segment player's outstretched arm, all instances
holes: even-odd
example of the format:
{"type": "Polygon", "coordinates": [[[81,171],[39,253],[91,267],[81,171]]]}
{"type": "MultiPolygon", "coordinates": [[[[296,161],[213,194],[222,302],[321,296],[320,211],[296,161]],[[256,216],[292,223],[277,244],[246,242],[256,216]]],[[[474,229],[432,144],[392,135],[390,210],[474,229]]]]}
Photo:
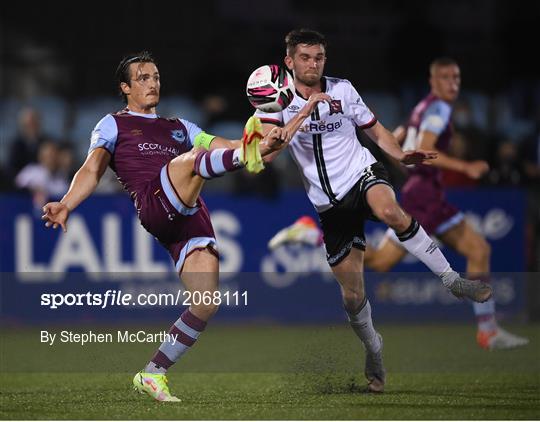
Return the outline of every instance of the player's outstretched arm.
{"type": "Polygon", "coordinates": [[[433,133],[434,132],[423,130],[418,136],[418,145],[423,149],[428,149],[437,151],[437,155],[436,159],[432,160],[430,164],[440,168],[461,172],[473,179],[478,179],[484,175],[489,170],[489,166],[487,162],[481,160],[468,162],[467,161],[452,157],[436,149],[435,145],[438,138],[437,134],[433,133]]]}
{"type": "Polygon", "coordinates": [[[47,228],[52,226],[55,230],[60,225],[65,233],[67,230],[67,222],[70,212],[74,209],[92,193],[96,188],[110,161],[111,155],[105,148],[95,148],[88,156],[85,162],[77,172],[74,177],[68,191],[60,202],[51,202],[46,204],[43,208],[44,215],[42,217],[47,228]]]}
{"type": "Polygon", "coordinates": [[[309,117],[319,103],[324,102],[330,103],[332,99],[328,94],[324,93],[317,93],[310,96],[307,103],[300,109],[296,116],[289,121],[284,127],[292,136],[295,134],[302,125],[305,119],[309,117]]]}
{"type": "Polygon", "coordinates": [[[402,151],[398,141],[391,132],[389,132],[379,121],[375,125],[370,128],[365,130],[369,137],[375,142],[389,155],[396,160],[406,165],[423,163],[427,161],[432,160],[437,157],[437,152],[428,150],[402,151]]]}

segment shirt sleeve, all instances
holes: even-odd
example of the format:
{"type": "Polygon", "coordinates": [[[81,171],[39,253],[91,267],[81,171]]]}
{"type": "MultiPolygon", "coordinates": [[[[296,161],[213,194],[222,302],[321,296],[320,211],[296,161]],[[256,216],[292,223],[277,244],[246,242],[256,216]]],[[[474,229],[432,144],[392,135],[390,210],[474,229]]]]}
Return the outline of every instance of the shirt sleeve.
{"type": "Polygon", "coordinates": [[[88,153],[89,153],[95,149],[101,147],[107,149],[112,155],[115,149],[118,133],[118,128],[115,120],[112,115],[108,114],[98,122],[92,133],[91,137],[91,141],[88,153]]]}
{"type": "Polygon", "coordinates": [[[191,122],[184,119],[179,119],[182,124],[186,127],[187,131],[188,141],[192,148],[195,144],[195,138],[200,134],[203,132],[202,129],[195,124],[191,122]]]}
{"type": "Polygon", "coordinates": [[[345,96],[347,103],[346,105],[349,115],[359,129],[367,129],[373,126],[377,123],[377,119],[364,102],[359,94],[349,81],[346,81],[347,84],[345,96]]]}
{"type": "Polygon", "coordinates": [[[427,131],[435,133],[436,135],[440,135],[445,129],[448,126],[452,109],[449,104],[441,100],[437,100],[430,104],[423,114],[419,127],[421,131],[427,131]]]}
{"type": "Polygon", "coordinates": [[[268,113],[260,110],[256,109],[254,116],[258,117],[260,119],[263,124],[273,124],[277,126],[283,126],[283,112],[268,113]]]}

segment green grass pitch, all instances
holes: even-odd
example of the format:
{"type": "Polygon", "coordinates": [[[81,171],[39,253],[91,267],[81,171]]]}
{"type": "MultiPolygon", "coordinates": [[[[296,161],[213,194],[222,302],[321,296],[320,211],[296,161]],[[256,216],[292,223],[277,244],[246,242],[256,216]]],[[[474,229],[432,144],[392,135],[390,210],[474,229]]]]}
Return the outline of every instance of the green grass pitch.
{"type": "MultiPolygon", "coordinates": [[[[474,327],[470,325],[377,325],[385,340],[384,356],[388,373],[386,393],[378,395],[364,393],[363,351],[353,333],[345,324],[338,326],[289,326],[265,325],[235,326],[212,324],[198,343],[169,374],[170,391],[182,399],[182,403],[158,403],[131,390],[131,379],[153,352],[155,344],[90,344],[83,346],[71,344],[45,345],[39,343],[39,331],[12,327],[2,329],[0,353],[0,419],[15,419],[279,419],[345,420],[356,419],[514,419],[540,420],[540,325],[510,326],[516,333],[528,336],[532,341],[527,347],[510,351],[485,352],[479,349],[474,342],[474,327]]],[[[95,327],[91,330],[103,332],[126,328],[135,331],[140,327],[95,327]]],[[[86,325],[70,328],[79,332],[90,330],[86,325]]],[[[166,326],[144,327],[155,333],[166,326]]],[[[51,331],[67,329],[59,326],[45,328],[51,331]]]]}

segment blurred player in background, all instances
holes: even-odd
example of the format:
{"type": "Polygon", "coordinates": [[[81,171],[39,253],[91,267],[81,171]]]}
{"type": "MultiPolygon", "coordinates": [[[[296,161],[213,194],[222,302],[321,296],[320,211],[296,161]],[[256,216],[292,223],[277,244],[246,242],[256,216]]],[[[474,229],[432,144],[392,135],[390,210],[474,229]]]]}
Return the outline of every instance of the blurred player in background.
{"type": "MultiPolygon", "coordinates": [[[[447,201],[442,184],[442,169],[447,169],[463,173],[473,179],[478,179],[488,171],[488,164],[484,161],[475,161],[469,162],[451,157],[447,153],[452,135],[451,115],[452,106],[459,93],[461,81],[459,66],[453,59],[441,58],[432,62],[430,69],[430,94],[419,102],[412,112],[406,129],[400,125],[393,133],[405,150],[417,148],[438,151],[437,157],[430,161],[430,165],[419,164],[409,167],[409,176],[401,191],[401,202],[405,211],[416,218],[429,235],[433,236],[462,255],[467,259],[467,272],[469,277],[488,279],[490,270],[490,247],[486,240],[472,228],[459,210],[447,201]]],[[[528,340],[510,333],[498,326],[495,316],[495,303],[492,298],[483,303],[472,303],[478,324],[477,341],[480,347],[490,350],[511,348],[526,345],[528,340]]],[[[389,229],[376,249],[368,247],[365,254],[365,265],[370,269],[383,272],[389,271],[406,256],[407,252],[393,230],[389,229]]],[[[291,226],[282,230],[271,239],[269,246],[273,249],[281,244],[289,242],[302,242],[314,245],[322,244],[322,233],[312,219],[306,216],[301,218],[291,226]]]]}
{"type": "Polygon", "coordinates": [[[52,200],[58,200],[66,191],[69,185],[69,179],[61,171],[61,158],[59,146],[54,142],[50,140],[44,140],[39,145],[38,149],[37,162],[31,162],[25,165],[17,175],[15,179],[15,186],[22,189],[28,189],[32,195],[33,205],[38,213],[45,203],[52,200]]]}
{"type": "Polygon", "coordinates": [[[18,119],[18,131],[16,136],[10,143],[10,150],[8,164],[10,171],[14,177],[24,167],[29,164],[35,163],[39,161],[39,149],[42,143],[46,141],[49,137],[42,131],[41,117],[40,113],[35,109],[30,107],[25,107],[19,112],[18,119]]]}
{"type": "Polygon", "coordinates": [[[490,286],[482,282],[463,279],[451,267],[438,248],[415,219],[411,218],[398,204],[384,167],[358,142],[355,131],[356,127],[363,129],[385,152],[403,164],[418,164],[436,157],[434,153],[420,150],[404,152],[392,134],[379,123],[350,82],[342,79],[323,76],[326,59],[326,40],[322,34],[309,30],[293,30],[286,37],[286,66],[294,72],[295,97],[289,106],[279,113],[265,113],[259,110],[254,114],[261,118],[266,133],[276,126],[284,126],[293,136],[288,148],[299,169],[309,198],[319,214],[327,253],[327,260],[341,288],[343,302],[352,328],[366,349],[365,373],[369,392],[383,392],[385,382],[385,371],[382,359],[382,338],[373,325],[370,305],[365,293],[363,275],[363,264],[365,245],[364,220],[369,218],[381,220],[394,230],[404,248],[415,255],[440,277],[444,285],[457,297],[468,297],[480,303],[490,298],[492,292],[490,286]],[[302,113],[307,103],[324,100],[315,106],[310,114],[302,113]]]}
{"type": "MultiPolygon", "coordinates": [[[[262,166],[262,156],[272,151],[273,146],[287,140],[285,131],[277,127],[263,139],[261,122],[252,117],[247,121],[243,141],[233,141],[207,134],[194,124],[182,119],[167,119],[157,116],[156,110],[160,97],[160,77],[157,66],[148,52],[124,57],[119,65],[116,74],[118,86],[127,106],[124,110],[105,116],[93,130],[87,159],[75,175],[68,191],[61,201],[46,204],[43,208],[46,226],[56,228],[60,226],[66,231],[69,214],[95,190],[108,165],[114,170],[119,180],[134,202],[141,223],[169,252],[186,289],[192,293],[197,292],[213,295],[218,288],[218,262],[216,240],[207,208],[200,195],[205,180],[217,177],[245,166],[250,171],[258,172],[262,166]]],[[[180,401],[169,393],[165,373],[195,342],[219,307],[216,303],[191,305],[171,327],[169,339],[164,341],[144,369],[133,378],[134,388],[160,401],[180,401]]]]}

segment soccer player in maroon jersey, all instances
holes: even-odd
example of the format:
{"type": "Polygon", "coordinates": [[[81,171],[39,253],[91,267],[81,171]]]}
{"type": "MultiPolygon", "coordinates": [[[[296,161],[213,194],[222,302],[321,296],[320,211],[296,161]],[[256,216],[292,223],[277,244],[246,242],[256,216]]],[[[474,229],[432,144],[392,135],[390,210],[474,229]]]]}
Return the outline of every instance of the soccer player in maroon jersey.
{"type": "MultiPolygon", "coordinates": [[[[165,119],[155,114],[160,96],[160,77],[157,66],[149,53],[144,52],[123,58],[116,73],[119,90],[127,105],[123,111],[106,115],[97,125],[92,133],[91,143],[87,159],[75,175],[68,191],[61,201],[48,203],[43,207],[45,226],[67,230],[67,219],[73,210],[94,191],[107,166],[111,167],[134,202],[141,224],[168,250],[187,291],[211,294],[218,290],[218,261],[216,240],[207,208],[200,195],[204,181],[244,167],[255,173],[262,169],[262,157],[290,139],[286,129],[276,128],[263,138],[261,122],[253,117],[248,120],[242,141],[233,141],[207,134],[194,124],[182,119],[165,119]]],[[[165,373],[195,342],[219,307],[216,303],[191,305],[170,328],[170,340],[164,341],[144,369],[135,376],[133,382],[136,389],[160,401],[180,401],[169,393],[165,373]]],[[[316,102],[306,105],[308,112],[316,102]]]]}
{"type": "MultiPolygon", "coordinates": [[[[465,219],[463,214],[453,205],[447,201],[441,181],[441,169],[448,169],[461,172],[473,179],[479,179],[488,169],[488,164],[484,161],[475,161],[469,162],[446,155],[452,134],[451,116],[452,106],[459,93],[461,82],[460,68],[453,59],[441,58],[433,61],[430,67],[430,94],[419,102],[412,112],[406,129],[402,127],[397,128],[394,133],[400,142],[404,142],[403,149],[420,149],[438,151],[437,158],[433,159],[429,165],[419,164],[409,169],[409,178],[402,188],[401,204],[408,213],[416,218],[429,234],[437,238],[444,244],[451,247],[467,259],[467,272],[470,277],[486,279],[490,271],[490,246],[481,234],[477,233],[465,219]]],[[[493,298],[483,303],[472,303],[478,324],[477,341],[479,346],[488,350],[513,348],[528,344],[528,339],[512,334],[498,326],[495,316],[495,302],[493,298]]],[[[389,229],[376,250],[370,247],[366,248],[364,264],[372,270],[387,272],[406,256],[407,251],[400,243],[393,230],[389,229]]],[[[303,242],[311,244],[322,244],[322,234],[311,217],[302,217],[294,224],[280,231],[270,242],[270,247],[274,248],[286,242],[303,242]]]]}

